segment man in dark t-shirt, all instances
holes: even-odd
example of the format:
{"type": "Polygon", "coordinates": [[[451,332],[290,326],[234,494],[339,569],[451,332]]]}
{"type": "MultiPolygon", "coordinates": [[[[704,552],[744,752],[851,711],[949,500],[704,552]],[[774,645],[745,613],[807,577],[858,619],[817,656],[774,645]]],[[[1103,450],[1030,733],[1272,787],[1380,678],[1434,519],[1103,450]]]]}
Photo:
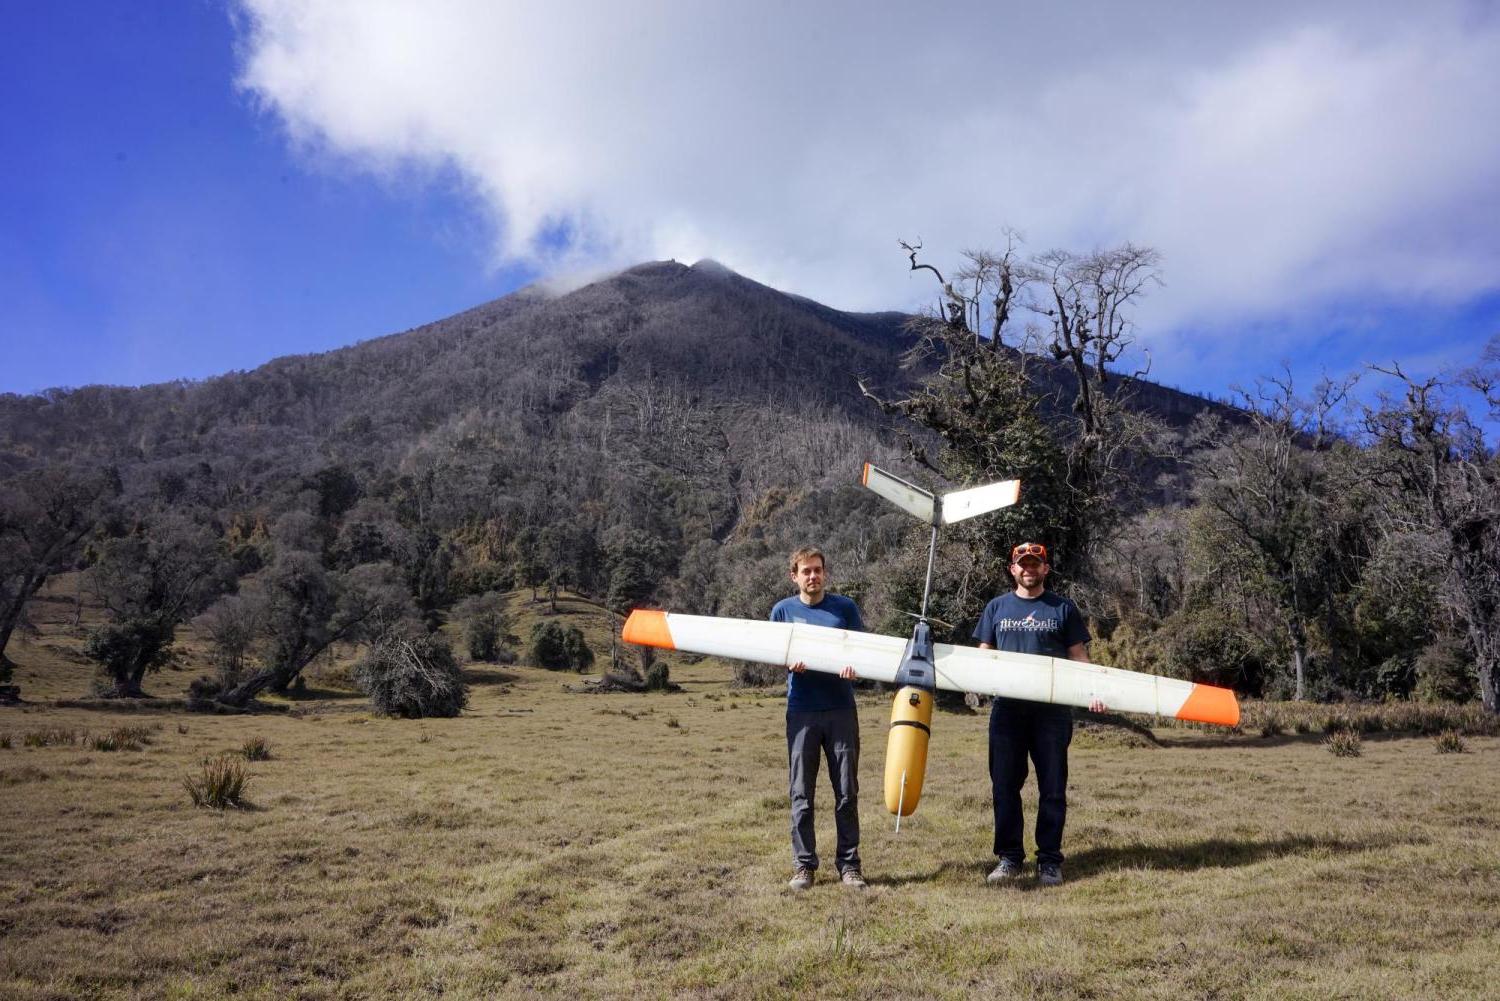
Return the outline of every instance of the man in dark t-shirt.
{"type": "MultiPolygon", "coordinates": [[[[842,884],[853,889],[865,889],[859,854],[858,779],[859,732],[852,683],[856,675],[852,666],[845,666],[839,675],[809,670],[800,662],[789,666],[786,722],[794,874],[788,885],[796,891],[811,888],[819,862],[815,844],[814,797],[820,756],[826,756],[834,795],[837,838],[836,864],[842,884]]],[[[777,603],[768,617],[774,622],[795,622],[855,631],[865,630],[855,601],[826,591],[826,563],[821,550],[807,546],[791,554],[790,575],[799,592],[777,603]]]]}
{"type": "MultiPolygon", "coordinates": [[[[1023,832],[1024,821],[1020,793],[1028,773],[1028,758],[1035,765],[1039,794],[1036,828],[1038,882],[1048,886],[1062,883],[1061,841],[1066,812],[1067,752],[1073,729],[1071,707],[998,697],[993,702],[989,731],[989,767],[992,785],[995,831],[994,850],[999,862],[986,879],[993,884],[1009,881],[1022,875],[1024,859],[1023,832]]],[[[973,635],[981,648],[1085,661],[1090,634],[1074,603],[1045,589],[1045,580],[1050,570],[1046,548],[1038,543],[1023,543],[1012,549],[1010,571],[1016,583],[1015,591],[998,596],[988,604],[973,635]]],[[[1096,699],[1089,709],[1102,712],[1105,706],[1096,699]]]]}

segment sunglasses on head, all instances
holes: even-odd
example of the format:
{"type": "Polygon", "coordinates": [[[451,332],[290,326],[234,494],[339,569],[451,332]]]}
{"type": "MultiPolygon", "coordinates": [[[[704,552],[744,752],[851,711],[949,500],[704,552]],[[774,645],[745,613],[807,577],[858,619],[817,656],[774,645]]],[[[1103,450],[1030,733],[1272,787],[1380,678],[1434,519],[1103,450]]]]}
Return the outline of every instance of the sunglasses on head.
{"type": "Polygon", "coordinates": [[[1035,557],[1045,562],[1047,558],[1047,551],[1043,545],[1034,543],[1024,543],[1014,547],[1011,556],[1012,562],[1017,562],[1026,557],[1035,557]]]}

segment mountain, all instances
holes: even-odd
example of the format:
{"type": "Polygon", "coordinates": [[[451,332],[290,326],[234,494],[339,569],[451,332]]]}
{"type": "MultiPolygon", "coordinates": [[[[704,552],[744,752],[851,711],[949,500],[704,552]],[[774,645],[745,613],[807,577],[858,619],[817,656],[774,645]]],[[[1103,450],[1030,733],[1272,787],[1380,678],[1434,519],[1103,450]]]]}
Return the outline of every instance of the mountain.
{"type": "MultiPolygon", "coordinates": [[[[308,546],[306,518],[318,520],[314,539],[335,563],[387,558],[407,568],[415,590],[427,576],[444,580],[425,600],[436,606],[462,591],[555,576],[600,595],[627,552],[647,563],[659,586],[671,586],[678,607],[717,607],[752,614],[766,587],[779,587],[779,555],[794,542],[818,540],[856,576],[901,544],[909,527],[854,486],[862,461],[903,468],[899,441],[888,418],[860,393],[856,377],[896,394],[922,375],[900,364],[914,342],[903,313],[845,313],[753,282],[712,261],[646,263],[562,295],[535,286],[425,326],[322,354],[281,358],[249,372],[138,388],[90,387],[0,398],[0,476],[52,461],[115,467],[129,499],[198,511],[238,546],[268,552],[281,532],[308,546]]],[[[1136,403],[1179,426],[1211,403],[1141,382],[1136,403]]]]}

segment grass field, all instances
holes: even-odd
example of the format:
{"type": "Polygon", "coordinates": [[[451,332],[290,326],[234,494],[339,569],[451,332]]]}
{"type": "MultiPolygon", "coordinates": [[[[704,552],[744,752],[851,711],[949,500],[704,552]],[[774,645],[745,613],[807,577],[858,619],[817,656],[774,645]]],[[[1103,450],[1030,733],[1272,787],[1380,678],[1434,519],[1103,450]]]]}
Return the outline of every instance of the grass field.
{"type": "MultiPolygon", "coordinates": [[[[988,887],[990,828],[984,717],[939,713],[922,807],[896,834],[880,800],[887,708],[879,695],[862,696],[865,893],[847,891],[827,876],[805,895],[783,889],[790,872],[782,697],[729,689],[721,665],[673,664],[684,692],[642,696],[569,692],[581,679],[529,668],[472,667],[472,706],[457,720],[399,721],[373,717],[361,696],[318,688],[283,712],[231,717],[27,706],[1,709],[0,798],[0,998],[708,997],[1493,998],[1500,933],[1500,737],[1467,736],[1467,752],[1439,754],[1433,737],[1365,735],[1357,758],[1330,755],[1320,733],[1261,736],[1160,729],[1161,747],[1111,728],[1082,730],[1073,745],[1066,886],[988,887]],[[205,756],[237,751],[259,737],[271,757],[249,762],[248,810],[194,809],[182,783],[205,756]],[[124,728],[144,728],[140,750],[99,750],[85,742],[35,744],[124,728]]],[[[40,610],[43,632],[13,649],[23,696],[32,701],[80,696],[90,676],[61,600],[40,610]]],[[[180,695],[196,667],[148,678],[154,694],[180,695]]],[[[573,601],[563,608],[600,638],[602,615],[573,601]]],[[[822,779],[819,837],[831,849],[833,824],[822,779]]],[[[535,612],[517,596],[518,627],[535,612]]]]}

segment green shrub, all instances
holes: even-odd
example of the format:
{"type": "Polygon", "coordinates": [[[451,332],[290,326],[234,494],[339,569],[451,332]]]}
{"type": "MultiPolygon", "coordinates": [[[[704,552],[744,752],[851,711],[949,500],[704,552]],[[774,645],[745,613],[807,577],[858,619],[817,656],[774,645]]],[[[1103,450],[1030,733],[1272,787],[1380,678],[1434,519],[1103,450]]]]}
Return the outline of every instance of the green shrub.
{"type": "Polygon", "coordinates": [[[467,622],[464,629],[464,635],[469,657],[476,661],[493,661],[500,650],[499,636],[500,632],[498,620],[494,617],[485,615],[474,618],[467,622]]]}
{"type": "Polygon", "coordinates": [[[268,743],[264,737],[256,736],[245,741],[241,747],[240,752],[246,761],[264,761],[272,758],[268,743]]]}
{"type": "Polygon", "coordinates": [[[1455,730],[1448,730],[1439,734],[1435,739],[1436,753],[1465,753],[1467,749],[1466,744],[1461,734],[1455,730]]]}
{"type": "Polygon", "coordinates": [[[405,718],[456,717],[467,703],[468,696],[461,672],[446,641],[434,634],[413,638],[392,637],[377,643],[355,669],[355,679],[370,696],[375,709],[383,714],[405,718]]]}
{"type": "Polygon", "coordinates": [[[504,611],[504,599],[498,594],[491,592],[466,598],[453,609],[453,618],[461,625],[466,647],[470,660],[489,662],[497,660],[502,652],[501,642],[507,626],[504,611]]]}
{"type": "Polygon", "coordinates": [[[209,701],[214,701],[224,689],[223,683],[220,679],[207,675],[201,675],[189,683],[188,690],[189,698],[194,700],[209,701]]]}
{"type": "Polygon", "coordinates": [[[1460,641],[1440,640],[1423,649],[1415,661],[1416,684],[1413,694],[1424,702],[1467,702],[1476,696],[1476,679],[1474,667],[1465,645],[1460,641]]]}
{"type": "Polygon", "coordinates": [[[655,661],[645,672],[645,687],[647,691],[668,691],[671,687],[669,672],[669,667],[664,661],[655,661]]]}
{"type": "Polygon", "coordinates": [[[787,670],[785,666],[746,661],[732,661],[731,687],[740,688],[754,688],[778,686],[786,683],[787,670]]]}
{"type": "Polygon", "coordinates": [[[1335,730],[1326,738],[1325,743],[1331,753],[1337,757],[1359,757],[1362,752],[1362,741],[1358,732],[1353,730],[1335,730]]]}
{"type": "Polygon", "coordinates": [[[241,761],[229,755],[221,755],[213,758],[205,758],[201,763],[199,772],[184,777],[183,784],[190,796],[194,806],[214,809],[241,808],[247,805],[244,796],[250,780],[241,761]]]}
{"type": "Polygon", "coordinates": [[[584,671],[594,663],[594,655],[584,639],[582,632],[576,626],[565,626],[555,620],[535,624],[532,630],[527,659],[533,664],[551,670],[565,670],[584,671]]]}

